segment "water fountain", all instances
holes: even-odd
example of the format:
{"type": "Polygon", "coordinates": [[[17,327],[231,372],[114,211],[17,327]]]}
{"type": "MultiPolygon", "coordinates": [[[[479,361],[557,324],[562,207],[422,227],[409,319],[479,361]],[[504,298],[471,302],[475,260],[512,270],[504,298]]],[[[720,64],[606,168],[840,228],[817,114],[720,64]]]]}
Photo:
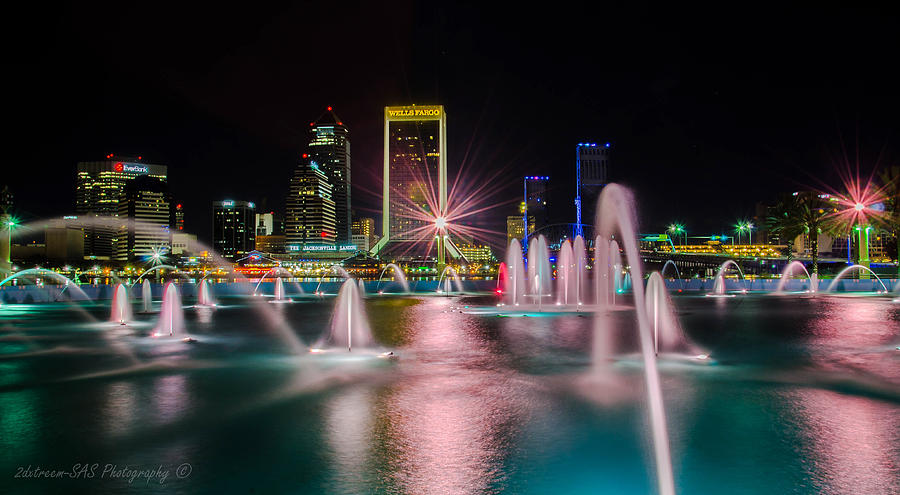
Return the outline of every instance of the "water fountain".
{"type": "Polygon", "coordinates": [[[394,281],[400,284],[403,293],[409,293],[410,291],[408,283],[402,269],[398,265],[391,263],[386,265],[380,274],[376,288],[379,294],[384,293],[380,289],[380,285],[385,272],[389,269],[393,270],[394,277],[394,281]]]}
{"type": "Polygon", "coordinates": [[[361,297],[365,297],[366,294],[365,283],[362,279],[359,279],[358,282],[359,289],[359,293],[361,297]]]}
{"type": "Polygon", "coordinates": [[[286,298],[285,293],[283,278],[278,276],[275,280],[274,294],[274,298],[268,302],[278,304],[285,303],[289,303],[293,302],[292,299],[286,298]]]}
{"type": "Polygon", "coordinates": [[[667,291],[664,280],[660,272],[653,272],[648,279],[645,291],[648,317],[653,330],[655,350],[656,354],[667,353],[687,356],[696,359],[704,360],[708,358],[708,353],[700,351],[687,338],[683,332],[674,313],[671,300],[667,291]]]}
{"type": "Polygon", "coordinates": [[[586,250],[584,238],[580,235],[575,237],[573,245],[574,269],[575,270],[573,279],[575,291],[575,304],[582,305],[585,301],[585,282],[587,274],[586,255],[586,250]]]}
{"type": "Polygon", "coordinates": [[[168,282],[164,288],[160,317],[153,331],[152,336],[157,337],[174,336],[183,330],[183,312],[180,294],[174,282],[168,282]]]}
{"type": "Polygon", "coordinates": [[[661,271],[661,275],[665,278],[666,269],[670,266],[675,270],[676,274],[676,278],[681,279],[680,271],[679,270],[676,263],[672,260],[667,260],[663,266],[663,267],[661,271]]]}
{"type": "Polygon", "coordinates": [[[622,285],[623,287],[623,265],[621,253],[619,245],[616,240],[611,240],[609,243],[609,279],[611,286],[609,292],[612,306],[615,306],[617,294],[623,292],[622,285]]]}
{"type": "Polygon", "coordinates": [[[725,271],[729,265],[733,265],[739,272],[741,280],[745,280],[744,275],[739,265],[733,260],[727,260],[721,264],[714,280],[714,286],[711,293],[706,294],[707,297],[735,297],[734,293],[729,295],[726,291],[726,286],[724,277],[725,271]]]}
{"type": "Polygon", "coordinates": [[[542,234],[531,240],[529,244],[527,272],[529,282],[532,282],[529,292],[532,298],[534,298],[536,303],[545,296],[552,295],[552,273],[550,267],[549,256],[549,252],[546,239],[542,234]]]}
{"type": "Polygon", "coordinates": [[[521,247],[517,239],[512,239],[510,242],[506,260],[506,266],[507,274],[504,291],[506,304],[514,306],[524,303],[524,298],[526,290],[525,267],[521,247]]]}
{"type": "Polygon", "coordinates": [[[198,305],[203,306],[217,306],[213,298],[211,293],[211,289],[206,279],[205,278],[200,281],[198,289],[198,305]]]}
{"type": "Polygon", "coordinates": [[[804,264],[798,261],[793,261],[786,265],[782,272],[781,277],[775,291],[775,294],[780,294],[784,292],[784,288],[792,272],[799,268],[803,270],[809,282],[809,292],[816,292],[816,287],[811,276],[810,275],[804,264]]]}
{"type": "Polygon", "coordinates": [[[610,245],[604,236],[597,234],[594,244],[595,255],[593,269],[594,267],[595,303],[601,311],[610,305],[610,255],[609,251],[610,245]]]}
{"type": "Polygon", "coordinates": [[[452,292],[451,280],[457,292],[463,292],[463,289],[461,279],[456,270],[450,266],[446,266],[441,273],[438,283],[438,293],[442,292],[448,294],[452,292]],[[446,282],[443,287],[441,282],[446,282]]]}
{"type": "MultiPolygon", "coordinates": [[[[880,284],[884,293],[890,292],[880,277],[869,268],[863,265],[856,264],[847,267],[840,271],[825,291],[827,293],[831,293],[836,288],[839,281],[848,273],[852,271],[857,271],[861,270],[867,272],[876,278],[876,279],[880,284]]],[[[876,291],[880,293],[882,291],[876,291]]]]}
{"type": "Polygon", "coordinates": [[[557,305],[570,304],[570,296],[573,301],[576,299],[574,278],[575,272],[572,247],[569,241],[565,240],[561,245],[557,260],[557,290],[557,305]]]}
{"type": "Polygon", "coordinates": [[[373,345],[373,340],[367,317],[364,310],[357,283],[350,278],[343,283],[336,300],[328,334],[323,337],[312,350],[315,354],[329,347],[346,348],[349,353],[355,348],[367,348],[373,345]]]}
{"type": "Polygon", "coordinates": [[[152,291],[150,281],[145,279],[142,283],[141,295],[142,299],[142,313],[152,313],[152,291]]]}
{"type": "Polygon", "coordinates": [[[497,282],[495,292],[498,295],[502,295],[506,292],[507,288],[506,284],[508,275],[507,266],[505,262],[500,262],[498,266],[498,271],[497,282]]]}
{"type": "Polygon", "coordinates": [[[336,272],[345,280],[352,278],[350,274],[342,267],[339,265],[335,264],[330,266],[326,272],[320,276],[314,294],[318,296],[326,295],[324,291],[320,291],[321,284],[326,276],[333,272],[336,272]]]}
{"type": "Polygon", "coordinates": [[[128,296],[128,290],[124,284],[118,284],[115,288],[112,301],[111,310],[110,321],[123,325],[126,325],[132,318],[130,302],[128,296]]]}
{"type": "MultiPolygon", "coordinates": [[[[63,290],[67,290],[71,287],[71,291],[76,293],[80,300],[90,300],[90,298],[78,285],[70,279],[54,271],[40,268],[33,268],[19,271],[6,277],[0,281],[0,287],[13,280],[22,279],[33,276],[40,276],[53,279],[64,284],[63,290]]],[[[48,294],[48,299],[55,300],[56,298],[50,298],[48,294]]]]}
{"type": "MultiPolygon", "coordinates": [[[[646,309],[638,309],[636,312],[647,393],[659,491],[663,495],[674,495],[675,490],[665,413],[655,353],[655,344],[646,309]]],[[[610,237],[618,231],[623,242],[632,280],[642,281],[641,259],[636,240],[636,213],[631,193],[626,189],[616,184],[609,184],[603,190],[598,201],[596,229],[599,235],[610,237]]],[[[597,335],[611,326],[610,315],[599,311],[595,316],[598,321],[595,330],[595,338],[602,339],[603,335],[597,335]]],[[[635,308],[645,308],[644,291],[636,289],[633,293],[635,308]]],[[[594,355],[595,360],[606,360],[608,356],[594,355]]]]}

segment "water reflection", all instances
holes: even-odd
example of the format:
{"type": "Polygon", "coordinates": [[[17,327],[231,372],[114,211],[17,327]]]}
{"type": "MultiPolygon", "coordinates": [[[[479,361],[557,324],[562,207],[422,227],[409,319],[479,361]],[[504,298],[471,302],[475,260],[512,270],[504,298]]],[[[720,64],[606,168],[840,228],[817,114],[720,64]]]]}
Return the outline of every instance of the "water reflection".
{"type": "Polygon", "coordinates": [[[169,423],[181,418],[191,405],[191,397],[188,390],[187,377],[185,374],[178,374],[159,377],[153,380],[153,390],[151,399],[155,410],[153,417],[154,421],[162,424],[169,423]]]}
{"type": "Polygon", "coordinates": [[[900,445],[894,442],[900,427],[900,418],[896,406],[857,396],[848,396],[833,392],[815,389],[801,389],[785,394],[785,400],[794,407],[783,408],[790,416],[787,420],[795,423],[797,427],[797,450],[801,457],[811,462],[805,463],[811,483],[820,494],[841,494],[854,493],[875,495],[900,493],[900,445]]]}
{"type": "Polygon", "coordinates": [[[103,409],[103,426],[110,436],[115,436],[127,433],[131,430],[139,410],[137,391],[134,382],[124,381],[119,381],[107,384],[105,397],[106,403],[103,409]]]}
{"type": "Polygon", "coordinates": [[[374,407],[374,392],[366,386],[355,386],[340,391],[325,406],[325,429],[333,469],[336,473],[335,488],[337,493],[360,493],[366,491],[366,475],[371,458],[373,439],[374,407]]]}
{"type": "Polygon", "coordinates": [[[435,312],[434,306],[449,303],[445,301],[425,303],[416,308],[413,318],[429,324],[415,325],[410,347],[416,358],[404,366],[405,377],[389,389],[379,403],[379,445],[383,446],[386,456],[379,469],[382,480],[404,493],[488,493],[501,491],[505,476],[503,466],[506,454],[527,412],[529,383],[501,365],[505,360],[497,351],[498,345],[478,318],[435,312]]]}

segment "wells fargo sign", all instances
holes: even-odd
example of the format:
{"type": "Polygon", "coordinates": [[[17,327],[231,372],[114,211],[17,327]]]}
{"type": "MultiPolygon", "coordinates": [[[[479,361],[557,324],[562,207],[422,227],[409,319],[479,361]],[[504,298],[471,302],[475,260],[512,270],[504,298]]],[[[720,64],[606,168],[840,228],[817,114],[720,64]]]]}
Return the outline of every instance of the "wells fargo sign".
{"type": "Polygon", "coordinates": [[[389,107],[385,107],[385,117],[390,120],[437,120],[442,117],[443,109],[442,105],[436,105],[432,106],[411,106],[389,107]]]}

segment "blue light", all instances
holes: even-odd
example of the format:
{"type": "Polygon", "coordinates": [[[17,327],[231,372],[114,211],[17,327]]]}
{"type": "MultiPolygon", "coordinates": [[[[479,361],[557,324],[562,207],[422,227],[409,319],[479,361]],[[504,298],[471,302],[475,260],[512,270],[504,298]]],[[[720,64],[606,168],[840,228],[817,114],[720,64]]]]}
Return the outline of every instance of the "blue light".
{"type": "Polygon", "coordinates": [[[610,147],[610,143],[607,143],[606,142],[605,147],[609,148],[610,147]]]}

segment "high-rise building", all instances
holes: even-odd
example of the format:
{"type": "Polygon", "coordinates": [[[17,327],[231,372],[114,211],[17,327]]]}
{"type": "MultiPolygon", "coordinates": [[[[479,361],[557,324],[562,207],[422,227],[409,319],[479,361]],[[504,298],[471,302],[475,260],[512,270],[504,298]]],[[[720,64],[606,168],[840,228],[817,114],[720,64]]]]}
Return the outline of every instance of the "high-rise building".
{"type": "Polygon", "coordinates": [[[0,232],[5,231],[3,237],[3,242],[0,242],[0,272],[7,272],[11,271],[10,254],[12,239],[13,228],[10,224],[13,204],[13,194],[5,184],[0,189],[0,232]]]}
{"type": "Polygon", "coordinates": [[[524,218],[525,214],[532,218],[538,230],[550,224],[550,210],[548,194],[549,184],[550,177],[546,176],[527,176],[524,178],[525,210],[520,210],[524,218]]]}
{"type": "Polygon", "coordinates": [[[378,237],[375,232],[375,219],[367,217],[363,217],[353,220],[351,227],[351,236],[365,236],[368,240],[367,242],[373,247],[378,237]]]}
{"type": "Polygon", "coordinates": [[[601,190],[608,182],[608,173],[610,154],[610,143],[599,145],[595,143],[579,143],[576,148],[576,235],[583,235],[583,225],[593,226],[595,220],[596,204],[601,190]]]}
{"type": "Polygon", "coordinates": [[[255,215],[256,235],[259,236],[268,236],[273,234],[275,225],[274,222],[274,212],[267,213],[258,213],[255,215]]]}
{"type": "Polygon", "coordinates": [[[470,264],[477,265],[483,265],[495,263],[496,259],[489,245],[480,245],[473,243],[461,243],[456,246],[460,252],[470,264]]]}
{"type": "Polygon", "coordinates": [[[227,259],[236,260],[255,249],[255,206],[253,202],[226,200],[213,202],[213,248],[227,259]]]}
{"type": "Polygon", "coordinates": [[[166,182],[167,166],[145,163],[140,158],[118,157],[110,153],[104,160],[78,163],[76,177],[76,198],[75,211],[85,222],[85,256],[93,258],[110,259],[113,255],[116,247],[114,240],[117,229],[114,222],[90,222],[91,217],[114,217],[118,215],[119,200],[127,182],[138,177],[147,176],[166,182]]]}
{"type": "Polygon", "coordinates": [[[447,190],[446,115],[442,105],[385,107],[384,149],[383,213],[382,236],[373,251],[377,253],[387,251],[421,256],[427,255],[426,248],[432,243],[436,244],[438,263],[443,265],[446,248],[454,255],[458,256],[443,225],[443,215],[446,208],[447,190]]]}
{"type": "MultiPolygon", "coordinates": [[[[507,245],[513,239],[517,239],[521,242],[525,236],[524,221],[524,217],[520,215],[507,216],[507,245]]],[[[528,234],[532,235],[535,229],[535,222],[533,216],[528,216],[528,234]]]]}
{"type": "Polygon", "coordinates": [[[177,203],[173,211],[174,215],[173,224],[173,231],[182,232],[184,231],[184,213],[183,206],[181,203],[177,203]]]}
{"type": "Polygon", "coordinates": [[[335,230],[337,242],[345,243],[349,242],[351,234],[351,158],[349,132],[347,128],[329,105],[323,114],[315,121],[310,123],[310,136],[308,146],[309,159],[318,164],[319,169],[325,174],[332,188],[331,195],[335,205],[335,230]]]}
{"type": "Polygon", "coordinates": [[[138,260],[154,255],[155,253],[164,254],[170,251],[171,241],[171,202],[166,183],[159,179],[148,176],[141,176],[128,181],[125,185],[119,197],[117,214],[120,227],[117,231],[116,240],[115,259],[122,262],[138,260]]]}
{"type": "Polygon", "coordinates": [[[334,245],[336,238],[335,204],[332,198],[332,188],[327,176],[319,167],[317,163],[306,157],[297,167],[291,180],[289,193],[286,203],[285,233],[286,239],[286,249],[290,252],[301,251],[306,244],[319,244],[334,245]]]}

